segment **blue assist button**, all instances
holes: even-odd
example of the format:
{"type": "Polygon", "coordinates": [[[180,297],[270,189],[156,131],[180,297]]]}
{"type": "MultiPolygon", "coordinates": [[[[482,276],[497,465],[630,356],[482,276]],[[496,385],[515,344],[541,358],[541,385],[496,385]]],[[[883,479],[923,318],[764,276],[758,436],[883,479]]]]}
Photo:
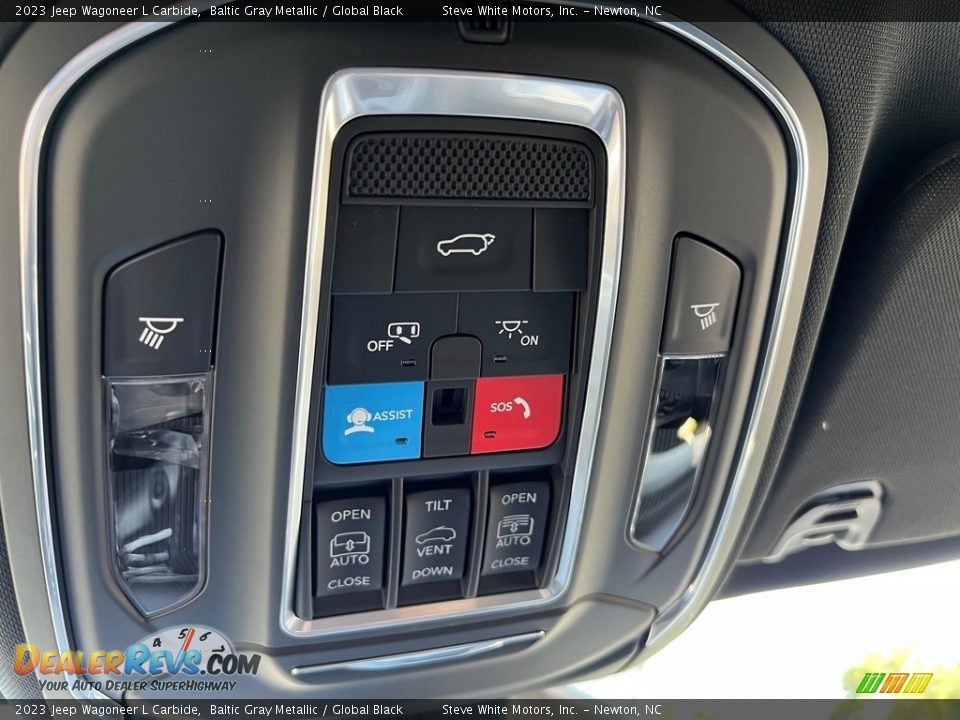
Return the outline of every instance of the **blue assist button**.
{"type": "Polygon", "coordinates": [[[420,458],[424,383],[420,382],[328,386],[325,388],[323,413],[322,450],[327,459],[333,464],[350,464],[413,459],[420,458]]]}

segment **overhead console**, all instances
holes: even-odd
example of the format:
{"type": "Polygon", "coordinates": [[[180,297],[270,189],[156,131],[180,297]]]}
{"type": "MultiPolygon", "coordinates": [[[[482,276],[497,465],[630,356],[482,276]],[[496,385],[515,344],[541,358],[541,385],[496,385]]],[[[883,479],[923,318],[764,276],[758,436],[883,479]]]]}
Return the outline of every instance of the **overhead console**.
{"type": "MultiPolygon", "coordinates": [[[[318,405],[319,441],[312,463],[315,491],[314,525],[303,524],[300,552],[309,553],[313,534],[314,614],[334,614],[538,587],[547,543],[572,472],[572,456],[563,446],[577,428],[585,375],[583,349],[589,349],[594,308],[588,285],[595,288],[599,259],[597,196],[593,145],[604,158],[596,138],[547,124],[519,123],[512,136],[494,121],[454,118],[426,130],[407,119],[410,132],[371,132],[352,125],[340,131],[334,144],[334,163],[343,162],[330,187],[341,188],[335,222],[330,330],[316,372],[326,378],[318,405]],[[401,544],[395,563],[389,561],[394,542],[401,544]],[[379,463],[407,461],[393,470],[379,463]],[[435,458],[454,458],[438,467],[435,458]],[[360,466],[340,471],[329,466],[360,466]]],[[[397,121],[380,118],[373,126],[391,126],[397,121]]]]}
{"type": "Polygon", "coordinates": [[[475,598],[485,598],[485,610],[515,603],[543,603],[562,592],[569,578],[557,576],[561,555],[573,550],[587,475],[576,463],[585,411],[588,450],[596,429],[596,386],[586,410],[590,372],[600,387],[607,344],[594,347],[598,316],[602,333],[609,333],[614,292],[599,297],[602,278],[617,285],[612,271],[620,256],[622,102],[604,85],[479,73],[354,70],[336,74],[325,91],[320,118],[335,118],[337,133],[321,128],[315,214],[324,214],[323,237],[317,237],[319,297],[305,297],[306,307],[317,309],[316,352],[301,357],[300,402],[309,399],[302,506],[294,477],[291,513],[299,512],[292,614],[283,618],[289,632],[310,634],[390,619],[393,608],[405,608],[395,623],[476,612],[475,598]],[[518,92],[543,99],[534,108],[517,99],[518,92]],[[368,111],[370,87],[376,87],[376,112],[368,111]]]}
{"type": "MultiPolygon", "coordinates": [[[[501,45],[465,42],[454,23],[379,24],[180,22],[165,28],[123,26],[84,56],[82,38],[55,46],[75,63],[42,95],[24,141],[24,193],[29,205],[20,245],[21,288],[30,417],[23,447],[0,446],[0,458],[28,449],[33,484],[1,487],[6,531],[35,539],[46,573],[35,589],[51,609],[47,626],[25,621],[29,641],[61,648],[122,647],[170,627],[202,626],[263,655],[260,675],[238,678],[238,692],[256,696],[408,696],[422,682],[439,683],[429,694],[500,694],[620,669],[680,630],[712,594],[757,484],[792,345],[810,256],[803,236],[816,216],[823,138],[815,102],[796,112],[781,91],[747,63],[751,44],[741,37],[737,52],[687,25],[524,23],[501,45]],[[38,512],[6,513],[16,499],[38,512]]],[[[807,103],[814,96],[791,60],[759,38],[784,86],[807,103]]],[[[21,62],[50,56],[50,27],[39,24],[17,43],[21,62]]],[[[18,583],[34,583],[37,573],[14,567],[18,583]]]]}

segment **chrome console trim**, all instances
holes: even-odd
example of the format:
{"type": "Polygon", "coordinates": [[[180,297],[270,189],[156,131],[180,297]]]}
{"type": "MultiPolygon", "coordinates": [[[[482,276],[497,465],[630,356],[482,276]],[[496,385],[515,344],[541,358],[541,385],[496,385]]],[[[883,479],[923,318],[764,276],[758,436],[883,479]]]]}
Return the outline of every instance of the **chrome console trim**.
{"type": "Polygon", "coordinates": [[[612,335],[620,271],[625,185],[625,109],[619,94],[607,85],[543,77],[463,71],[374,68],[341,70],[328,80],[321,98],[316,146],[301,325],[286,541],[280,613],[281,628],[291,636],[327,636],[397,627],[537,607],[554,603],[565,593],[570,583],[593,463],[612,335]],[[607,171],[603,234],[596,321],[570,499],[557,570],[551,582],[542,589],[316,619],[302,619],[293,612],[297,548],[303,500],[308,421],[310,417],[315,353],[319,319],[320,288],[333,144],[339,129],[352,120],[361,116],[406,114],[481,117],[536,121],[581,126],[594,132],[605,145],[607,171]]]}
{"type": "MultiPolygon", "coordinates": [[[[684,595],[657,621],[645,652],[657,651],[689,625],[710,598],[726,566],[758,480],[769,423],[778,404],[783,382],[774,379],[788,364],[802,302],[802,291],[810,265],[798,266],[802,236],[809,231],[804,224],[809,201],[810,155],[802,124],[792,106],[772,82],[737,53],[706,32],[686,22],[645,18],[644,20],[700,49],[737,75],[764,99],[784,126],[794,159],[793,204],[785,229],[784,270],[774,294],[771,336],[761,363],[758,398],[748,420],[744,448],[733,475],[730,490],[704,560],[684,595]]],[[[134,22],[108,33],[75,56],[49,80],[35,102],[24,130],[19,163],[19,204],[20,270],[26,392],[32,475],[41,553],[54,634],[59,652],[71,648],[57,571],[48,485],[43,410],[38,252],[41,157],[48,126],[59,104],[76,83],[105,60],[133,44],[182,20],[177,18],[167,22],[134,22]]],[[[569,578],[574,557],[566,552],[557,576],[569,578]]],[[[617,275],[611,276],[600,290],[615,301],[617,275]]],[[[594,413],[599,418],[602,377],[591,385],[596,395],[594,413]]],[[[535,591],[524,602],[538,604],[550,599],[535,591]]],[[[623,128],[620,124],[618,142],[623,153],[623,128]]],[[[609,341],[612,318],[603,329],[609,341]]],[[[199,10],[219,2],[197,3],[199,10]]],[[[402,619],[407,610],[399,609],[396,619],[402,619]]],[[[584,485],[578,502],[582,505],[586,490],[584,485]]],[[[282,624],[293,614],[284,612],[282,624]]],[[[474,612],[482,612],[490,608],[476,607],[474,612]]],[[[572,535],[579,535],[579,521],[572,535]]],[[[91,697],[79,691],[77,697],[91,697]]]]}
{"type": "Polygon", "coordinates": [[[466,659],[502,650],[518,650],[533,644],[546,634],[542,631],[518,635],[413,652],[335,663],[294,667],[290,673],[296,677],[310,676],[327,672],[339,671],[380,672],[398,670],[466,659]]]}

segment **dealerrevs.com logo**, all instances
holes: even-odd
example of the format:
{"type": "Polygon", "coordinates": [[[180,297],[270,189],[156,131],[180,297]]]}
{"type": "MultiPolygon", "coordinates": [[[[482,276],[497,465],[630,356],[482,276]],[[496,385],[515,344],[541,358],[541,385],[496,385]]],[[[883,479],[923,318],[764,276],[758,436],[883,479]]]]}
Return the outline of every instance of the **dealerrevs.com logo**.
{"type": "Polygon", "coordinates": [[[224,677],[258,674],[261,655],[254,653],[236,653],[229,640],[215,630],[198,626],[167,629],[157,634],[148,636],[122,650],[67,651],[62,653],[54,650],[41,651],[37,646],[27,643],[16,645],[12,665],[19,676],[35,672],[43,690],[121,691],[141,691],[146,689],[166,691],[233,690],[237,683],[224,677]],[[53,679],[57,675],[74,677],[70,679],[53,679]]]}

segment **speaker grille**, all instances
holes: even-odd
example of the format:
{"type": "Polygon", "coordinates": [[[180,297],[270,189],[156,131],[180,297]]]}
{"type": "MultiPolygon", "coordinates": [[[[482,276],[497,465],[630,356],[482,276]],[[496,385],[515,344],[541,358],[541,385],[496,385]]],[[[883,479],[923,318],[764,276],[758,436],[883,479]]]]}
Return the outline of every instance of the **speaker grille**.
{"type": "Polygon", "coordinates": [[[355,140],[348,153],[346,196],[357,198],[409,198],[465,200],[508,200],[590,202],[592,179],[591,155],[584,146],[574,143],[533,137],[453,134],[392,133],[363,135],[355,140]]]}

